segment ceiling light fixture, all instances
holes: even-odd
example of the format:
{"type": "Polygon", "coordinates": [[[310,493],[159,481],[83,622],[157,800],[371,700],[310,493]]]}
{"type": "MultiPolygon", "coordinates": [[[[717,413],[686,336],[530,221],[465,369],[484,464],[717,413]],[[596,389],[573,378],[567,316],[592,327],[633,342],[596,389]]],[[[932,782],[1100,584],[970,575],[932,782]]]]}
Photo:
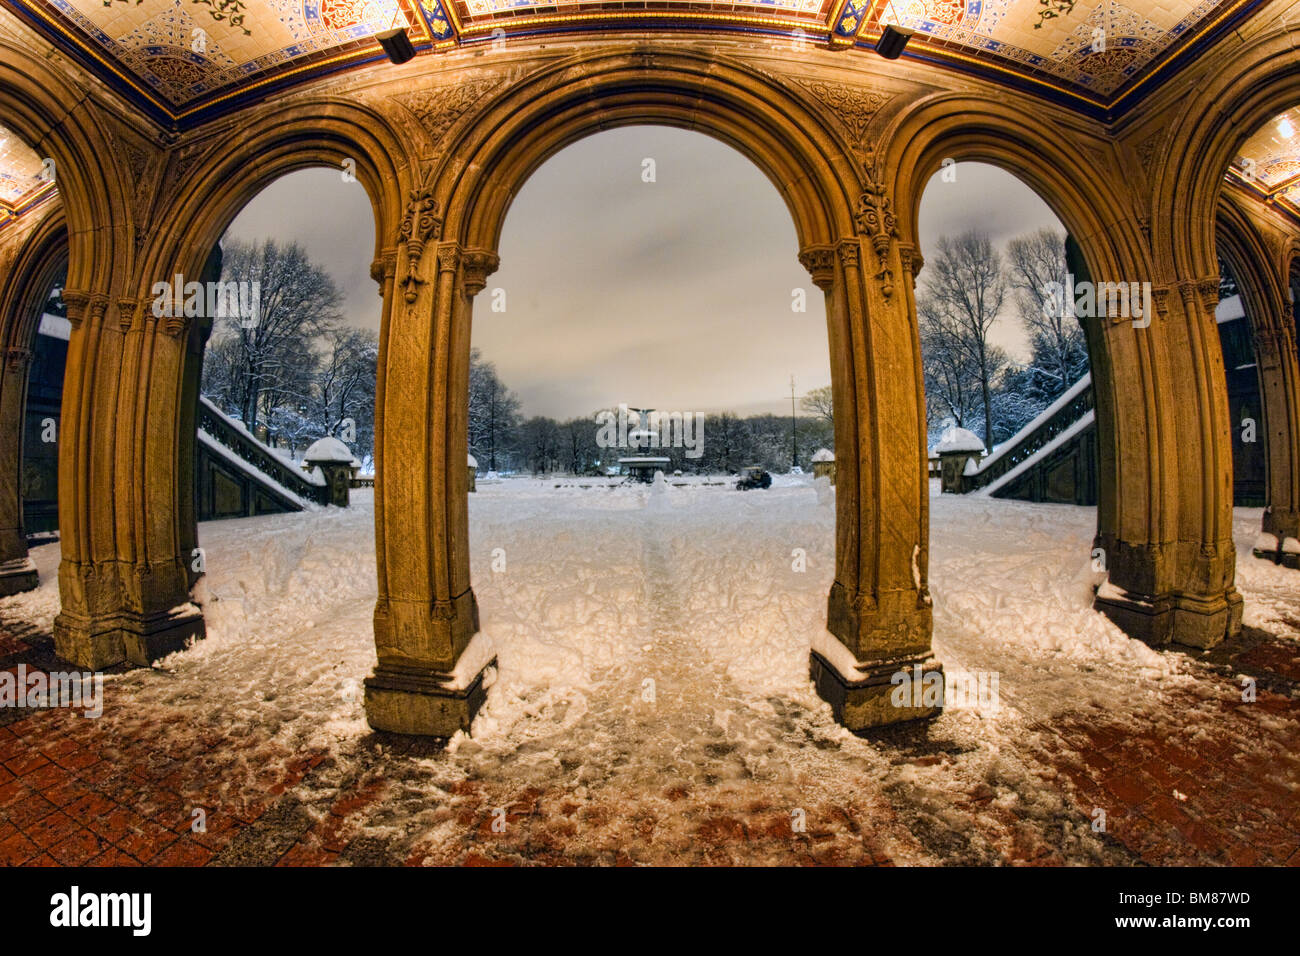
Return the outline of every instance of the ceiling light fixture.
{"type": "MultiPolygon", "coordinates": [[[[910,38],[914,35],[915,31],[890,24],[885,24],[875,46],[876,52],[884,58],[893,60],[900,57],[910,38]]],[[[896,13],[893,13],[892,0],[887,4],[892,15],[896,18],[896,13]]]]}
{"type": "Polygon", "coordinates": [[[389,59],[395,64],[402,64],[413,58],[416,52],[405,28],[397,28],[379,33],[375,36],[389,59]]]}
{"type": "Polygon", "coordinates": [[[375,38],[379,43],[391,62],[398,65],[408,62],[417,54],[407,32],[408,23],[398,7],[394,20],[401,18],[404,25],[375,34],[375,38]]]}
{"type": "Polygon", "coordinates": [[[1283,116],[1278,123],[1278,129],[1281,135],[1287,139],[1292,139],[1295,135],[1295,128],[1288,116],[1283,116]]]}

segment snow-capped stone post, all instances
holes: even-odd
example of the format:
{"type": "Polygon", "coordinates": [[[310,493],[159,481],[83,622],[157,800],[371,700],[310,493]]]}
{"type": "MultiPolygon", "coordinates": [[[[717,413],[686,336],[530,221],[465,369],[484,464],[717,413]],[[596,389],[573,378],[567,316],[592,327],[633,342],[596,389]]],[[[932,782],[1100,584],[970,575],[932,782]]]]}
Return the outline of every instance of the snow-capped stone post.
{"type": "Polygon", "coordinates": [[[954,426],[944,430],[939,441],[934,448],[940,459],[941,481],[941,492],[960,494],[965,492],[963,477],[969,465],[977,465],[986,450],[983,442],[972,432],[966,429],[954,426]]]}
{"type": "Polygon", "coordinates": [[[477,462],[473,454],[467,455],[468,477],[468,492],[476,492],[476,482],[477,462]]]}
{"type": "Polygon", "coordinates": [[[313,443],[304,454],[304,461],[307,466],[320,468],[329,490],[329,503],[338,507],[349,507],[349,492],[353,469],[354,456],[344,443],[335,437],[327,436],[313,443]]]}
{"type": "Polygon", "coordinates": [[[827,477],[833,486],[835,483],[835,458],[834,453],[822,447],[813,455],[812,464],[814,478],[827,477]]]}

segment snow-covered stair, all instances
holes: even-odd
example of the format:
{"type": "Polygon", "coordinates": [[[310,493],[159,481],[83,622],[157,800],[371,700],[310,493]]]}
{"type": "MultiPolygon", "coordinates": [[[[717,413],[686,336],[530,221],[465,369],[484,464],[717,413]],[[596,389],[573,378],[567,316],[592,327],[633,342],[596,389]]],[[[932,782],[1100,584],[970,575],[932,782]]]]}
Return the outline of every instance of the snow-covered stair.
{"type": "Polygon", "coordinates": [[[1034,419],[977,465],[969,463],[963,478],[963,489],[980,495],[1024,500],[1092,505],[1097,502],[1097,460],[1094,394],[1090,374],[1086,374],[1034,419]]]}

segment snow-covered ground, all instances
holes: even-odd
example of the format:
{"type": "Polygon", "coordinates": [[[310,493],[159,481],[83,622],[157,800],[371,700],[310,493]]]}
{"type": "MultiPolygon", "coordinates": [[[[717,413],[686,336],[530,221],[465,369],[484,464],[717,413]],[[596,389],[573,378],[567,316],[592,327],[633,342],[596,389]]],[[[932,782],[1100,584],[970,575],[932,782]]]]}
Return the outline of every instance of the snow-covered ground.
{"type": "MultiPolygon", "coordinates": [[[[964,860],[993,859],[996,822],[972,829],[950,819],[953,794],[992,788],[987,813],[1036,821],[1070,859],[1105,861],[1109,850],[1067,812],[1062,783],[1033,760],[1040,734],[1059,712],[1093,708],[1160,719],[1169,692],[1197,684],[1196,664],[1176,653],[1158,652],[1130,639],[1092,609],[1094,509],[933,495],[930,582],[934,603],[935,651],[948,670],[998,673],[1001,706],[950,710],[917,739],[861,740],[836,725],[808,682],[808,643],[824,627],[825,598],[833,576],[834,504],[806,478],[780,478],[771,490],[746,492],[695,483],[658,489],[522,479],[481,482],[470,506],[473,577],[484,630],[498,647],[499,675],[469,737],[460,736],[443,752],[383,764],[364,719],[360,682],[374,666],[371,620],[375,591],[371,491],[353,491],[354,507],[204,524],[199,529],[209,571],[200,588],[208,628],[206,640],[149,668],[109,677],[105,717],[131,734],[144,714],[163,715],[158,747],[168,747],[168,734],[236,733],[248,743],[213,771],[213,787],[244,787],[266,761],[313,749],[331,754],[336,776],[385,773],[398,782],[378,830],[437,858],[464,830],[442,805],[470,781],[491,801],[531,787],[583,805],[613,808],[582,835],[591,848],[638,846],[647,859],[670,858],[690,841],[704,811],[755,812],[849,806],[900,818],[877,848],[899,863],[932,861],[933,847],[913,837],[919,826],[962,830],[964,860]],[[658,820],[653,842],[637,837],[638,813],[658,820]],[[676,806],[666,787],[698,794],[693,810],[676,806]],[[934,749],[935,761],[898,760],[918,746],[934,749]]],[[[1300,608],[1290,573],[1250,557],[1260,511],[1240,510],[1235,529],[1247,623],[1293,638],[1300,608]]],[[[57,611],[57,543],[33,550],[42,579],[39,590],[0,601],[0,616],[48,625],[57,611]]]]}

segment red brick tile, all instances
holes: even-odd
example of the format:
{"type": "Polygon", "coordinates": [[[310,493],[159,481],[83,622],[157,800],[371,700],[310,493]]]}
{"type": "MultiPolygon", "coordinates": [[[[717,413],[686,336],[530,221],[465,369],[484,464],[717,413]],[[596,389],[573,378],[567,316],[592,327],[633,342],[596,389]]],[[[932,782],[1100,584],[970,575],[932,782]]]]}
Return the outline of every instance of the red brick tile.
{"type": "Polygon", "coordinates": [[[56,810],[24,828],[24,833],[35,843],[43,849],[48,849],[82,828],[76,821],[61,811],[56,810]]]}
{"type": "Polygon", "coordinates": [[[86,865],[97,867],[139,867],[140,863],[128,854],[115,847],[111,847],[92,860],[86,865]]]}
{"type": "Polygon", "coordinates": [[[42,791],[43,796],[57,806],[64,807],[81,799],[90,793],[84,784],[74,777],[66,776],[55,786],[42,791]]]}
{"type": "Polygon", "coordinates": [[[11,771],[16,777],[21,777],[50,763],[49,759],[43,754],[36,750],[29,750],[4,762],[5,767],[11,771]]]}
{"type": "Polygon", "coordinates": [[[101,853],[108,845],[87,828],[80,828],[60,842],[49,849],[49,854],[63,866],[84,866],[101,853]]]}
{"type": "Polygon", "coordinates": [[[153,866],[184,866],[193,867],[205,865],[213,857],[213,852],[199,843],[182,838],[151,859],[148,865],[153,866]]]}
{"type": "Polygon", "coordinates": [[[135,812],[124,807],[116,806],[111,810],[84,820],[85,825],[98,835],[111,842],[116,843],[125,837],[145,821],[135,812]]]}
{"type": "Polygon", "coordinates": [[[149,820],[145,820],[116,842],[119,847],[143,863],[148,861],[179,839],[177,834],[149,820]]]}
{"type": "Polygon", "coordinates": [[[22,780],[12,779],[0,786],[0,812],[23,798],[32,791],[22,780]]]}
{"type": "Polygon", "coordinates": [[[97,792],[88,792],[63,807],[64,812],[83,823],[88,825],[91,820],[99,818],[113,810],[119,808],[117,804],[97,792]]]}
{"type": "Polygon", "coordinates": [[[5,812],[6,817],[13,823],[21,829],[25,829],[56,810],[55,805],[38,793],[32,792],[25,797],[8,807],[5,812]]]}
{"type": "Polygon", "coordinates": [[[7,839],[0,843],[0,866],[14,866],[21,865],[39,854],[41,849],[21,832],[16,832],[7,839]]]}

